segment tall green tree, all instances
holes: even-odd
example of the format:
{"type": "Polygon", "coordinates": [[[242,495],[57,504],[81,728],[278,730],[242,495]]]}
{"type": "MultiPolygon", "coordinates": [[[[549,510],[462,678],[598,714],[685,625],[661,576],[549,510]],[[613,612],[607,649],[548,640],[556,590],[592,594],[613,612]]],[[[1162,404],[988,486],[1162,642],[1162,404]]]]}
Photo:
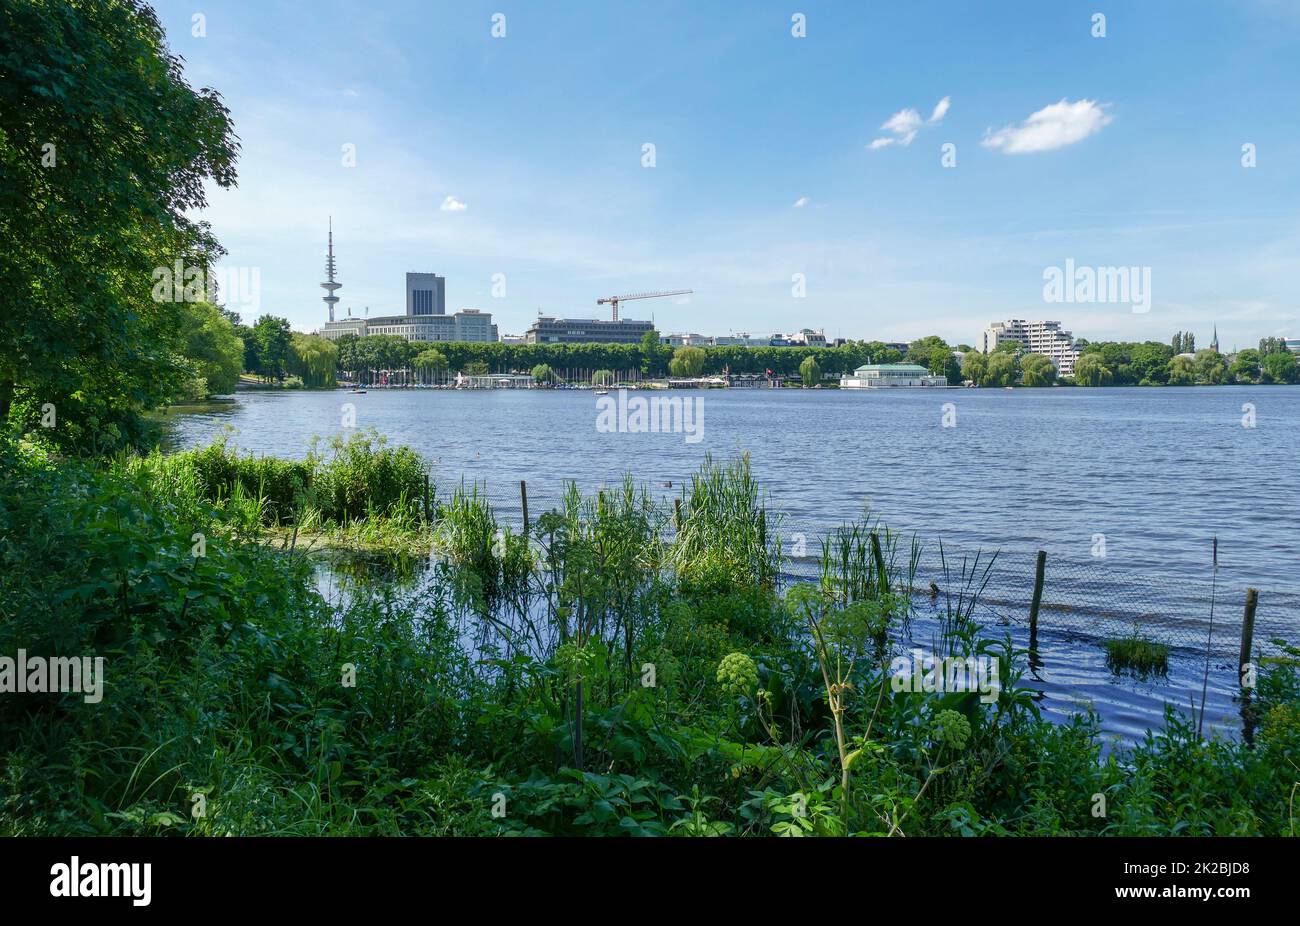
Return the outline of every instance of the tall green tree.
{"type": "Polygon", "coordinates": [[[188,216],[206,205],[205,185],[233,186],[238,145],[226,109],[215,91],[191,89],[153,11],[140,0],[0,0],[0,288],[6,303],[0,315],[0,422],[20,431],[34,427],[47,403],[56,408],[58,425],[41,436],[68,449],[98,451],[144,439],[141,411],[167,402],[191,373],[181,346],[181,299],[154,300],[155,283],[182,262],[182,272],[206,273],[221,251],[205,227],[188,216]]]}
{"type": "Polygon", "coordinates": [[[1168,384],[1174,386],[1195,385],[1197,380],[1195,366],[1192,358],[1180,355],[1172,357],[1168,364],[1168,384]]]}
{"type": "Polygon", "coordinates": [[[700,376],[704,369],[706,358],[706,354],[703,348],[695,347],[677,347],[669,366],[670,375],[686,378],[694,378],[700,376]]]}
{"type": "Polygon", "coordinates": [[[1103,386],[1110,385],[1113,379],[1113,372],[1105,363],[1103,356],[1098,352],[1089,352],[1081,355],[1075,363],[1074,381],[1081,386],[1103,386]]]}
{"type": "Polygon", "coordinates": [[[265,314],[258,319],[253,328],[253,336],[258,345],[259,369],[255,371],[264,377],[282,380],[287,372],[292,334],[288,320],[265,314]]]}
{"type": "Polygon", "coordinates": [[[1014,385],[1018,380],[1020,371],[1018,359],[1014,353],[996,351],[988,357],[987,369],[985,379],[981,385],[992,386],[1007,386],[1014,385]]]}
{"type": "Polygon", "coordinates": [[[970,351],[964,354],[961,363],[961,368],[964,379],[982,386],[987,377],[988,367],[988,358],[985,354],[974,351],[970,351]]]}
{"type": "Polygon", "coordinates": [[[1197,381],[1203,384],[1217,385],[1227,382],[1227,365],[1222,355],[1217,351],[1207,348],[1196,352],[1193,363],[1195,368],[1197,381]]]}
{"type": "Polygon", "coordinates": [[[815,357],[813,356],[807,356],[801,363],[799,369],[802,384],[805,388],[815,386],[821,383],[822,371],[815,357]]]}
{"type": "Polygon", "coordinates": [[[183,356],[192,367],[192,377],[188,379],[178,396],[187,399],[198,399],[209,395],[233,393],[242,367],[244,348],[232,322],[220,309],[208,302],[182,303],[181,320],[183,356]]]}
{"type": "Polygon", "coordinates": [[[1279,353],[1272,353],[1262,359],[1263,377],[1267,382],[1281,384],[1294,384],[1300,381],[1300,372],[1295,355],[1287,351],[1279,353]]]}
{"type": "Polygon", "coordinates": [[[664,360],[664,353],[660,344],[660,336],[658,331],[650,330],[643,335],[640,344],[641,370],[644,375],[651,377],[662,375],[666,369],[666,364],[664,360]]]}
{"type": "Polygon", "coordinates": [[[339,349],[334,343],[320,336],[293,332],[290,341],[287,364],[288,372],[299,377],[306,388],[333,388],[336,384],[336,371],[338,367],[339,349]]]}
{"type": "Polygon", "coordinates": [[[1039,387],[1052,385],[1056,381],[1057,370],[1051,359],[1044,355],[1036,353],[1030,353],[1021,358],[1022,381],[1025,386],[1039,387]]]}
{"type": "Polygon", "coordinates": [[[415,369],[428,379],[439,380],[449,368],[449,364],[445,355],[439,350],[435,348],[426,348],[416,355],[413,362],[415,369]]]}
{"type": "Polygon", "coordinates": [[[1258,350],[1248,348],[1239,351],[1233,359],[1228,371],[1228,378],[1230,382],[1245,384],[1251,384],[1259,382],[1261,371],[1261,359],[1258,350]]]}

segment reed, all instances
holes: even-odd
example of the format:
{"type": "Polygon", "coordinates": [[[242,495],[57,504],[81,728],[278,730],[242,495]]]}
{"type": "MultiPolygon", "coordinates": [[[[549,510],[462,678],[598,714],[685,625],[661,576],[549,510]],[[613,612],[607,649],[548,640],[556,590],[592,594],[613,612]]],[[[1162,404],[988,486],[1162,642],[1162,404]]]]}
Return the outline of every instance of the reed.
{"type": "Polygon", "coordinates": [[[1139,677],[1164,676],[1168,673],[1168,647],[1143,636],[1136,627],[1128,636],[1106,640],[1103,645],[1106,651],[1106,664],[1115,674],[1126,672],[1139,677]]]}

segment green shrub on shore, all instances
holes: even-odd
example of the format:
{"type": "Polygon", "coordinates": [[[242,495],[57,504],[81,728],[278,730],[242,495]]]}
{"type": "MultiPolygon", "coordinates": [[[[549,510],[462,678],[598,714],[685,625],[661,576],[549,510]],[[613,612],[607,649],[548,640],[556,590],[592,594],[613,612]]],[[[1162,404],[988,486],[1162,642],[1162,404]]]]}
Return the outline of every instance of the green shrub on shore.
{"type": "MultiPolygon", "coordinates": [[[[0,445],[0,653],[103,655],[103,700],[88,704],[80,695],[9,694],[0,700],[0,834],[568,834],[675,835],[1292,834],[1289,804],[1300,756],[1300,682],[1290,661],[1263,667],[1253,706],[1261,718],[1255,744],[1201,739],[1175,712],[1137,747],[1104,753],[1095,715],[1047,723],[1019,679],[1024,653],[963,630],[936,645],[945,652],[996,661],[1003,681],[990,700],[971,690],[936,694],[892,689],[889,666],[904,603],[895,593],[908,573],[886,552],[886,579],[782,588],[766,584],[753,533],[727,549],[675,547],[659,535],[667,518],[630,486],[583,498],[572,488],[559,509],[539,515],[529,535],[503,543],[488,509],[470,493],[453,498],[442,517],[461,521],[463,545],[416,582],[356,581],[335,604],[322,597],[309,559],[241,539],[219,494],[199,486],[198,468],[186,462],[164,492],[161,462],[144,482],[126,466],[92,468],[50,460],[8,443],[0,445]],[[460,600],[490,572],[495,594],[460,600]],[[1106,816],[1093,815],[1099,793],[1108,802],[1106,816]],[[195,533],[208,539],[196,556],[195,533]]],[[[717,491],[738,501],[697,517],[753,525],[746,474],[734,468],[717,491]]]]}
{"type": "Polygon", "coordinates": [[[358,432],[313,445],[304,461],[241,453],[224,438],[206,447],[172,454],[155,452],[146,456],[118,456],[112,467],[176,501],[192,506],[205,503],[231,509],[253,507],[256,520],[266,526],[310,523],[318,527],[347,525],[358,521],[378,518],[411,521],[422,517],[427,466],[411,448],[389,448],[384,438],[372,432],[358,432]]]}

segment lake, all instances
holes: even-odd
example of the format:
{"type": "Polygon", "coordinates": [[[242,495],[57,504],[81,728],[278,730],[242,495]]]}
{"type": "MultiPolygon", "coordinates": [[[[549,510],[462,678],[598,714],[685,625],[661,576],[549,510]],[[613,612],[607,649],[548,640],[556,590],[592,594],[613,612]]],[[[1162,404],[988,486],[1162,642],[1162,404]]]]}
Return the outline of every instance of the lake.
{"type": "MultiPolygon", "coordinates": [[[[343,434],[344,405],[354,405],[356,428],[372,428],[428,457],[439,494],[463,482],[484,485],[504,516],[519,518],[519,480],[526,480],[532,517],[556,499],[569,479],[586,489],[613,483],[629,472],[659,497],[674,496],[707,454],[721,460],[744,452],[784,518],[780,526],[785,548],[807,547],[791,572],[808,571],[826,531],[870,508],[887,525],[926,542],[925,575],[938,575],[937,541],[942,538],[949,562],[979,551],[1002,551],[988,589],[992,610],[1019,638],[1037,549],[1048,553],[1042,645],[1059,657],[1040,683],[1060,707],[1079,696],[1098,704],[1110,728],[1129,735],[1156,721],[1164,699],[1186,706],[1189,685],[1199,691],[1211,598],[1216,606],[1211,715],[1231,716],[1242,605],[1245,586],[1260,588],[1259,643],[1281,633],[1300,640],[1300,573],[1295,520],[1300,512],[1300,387],[1255,387],[983,389],[857,391],[741,389],[673,392],[673,396],[703,403],[698,443],[682,433],[612,433],[597,429],[597,396],[582,390],[372,390],[362,396],[343,392],[245,392],[221,412],[173,415],[169,440],[177,448],[205,445],[229,429],[235,445],[252,453],[302,457],[314,436],[343,434]],[[1169,681],[1139,685],[1107,678],[1094,646],[1082,647],[1076,638],[1116,635],[1137,625],[1174,647],[1169,681]],[[1218,572],[1212,575],[1212,541],[1218,537],[1218,572]]],[[[629,400],[661,393],[629,392],[629,400]]]]}

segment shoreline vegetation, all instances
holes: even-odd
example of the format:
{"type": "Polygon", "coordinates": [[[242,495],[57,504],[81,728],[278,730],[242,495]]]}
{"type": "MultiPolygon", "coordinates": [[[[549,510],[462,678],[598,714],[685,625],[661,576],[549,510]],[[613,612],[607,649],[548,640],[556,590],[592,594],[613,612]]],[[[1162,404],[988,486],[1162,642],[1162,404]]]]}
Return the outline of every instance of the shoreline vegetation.
{"type": "MultiPolygon", "coordinates": [[[[957,363],[980,356],[931,336],[898,350],[874,341],[831,348],[665,348],[651,335],[640,346],[411,344],[394,337],[327,341],[266,312],[250,323],[213,299],[225,250],[203,219],[209,193],[235,188],[240,141],[220,92],[191,86],[155,12],[145,2],[0,0],[0,276],[6,301],[0,336],[0,835],[984,835],[1294,835],[1300,756],[1300,649],[1262,665],[1250,701],[1259,718],[1254,741],[1206,739],[1175,709],[1142,743],[1108,750],[1094,713],[1047,723],[1022,679],[1026,655],[979,624],[968,566],[951,576],[933,656],[996,668],[997,690],[895,690],[888,674],[895,639],[912,618],[906,542],[865,517],[825,541],[820,581],[784,585],[775,530],[746,458],[703,465],[668,512],[630,482],[586,496],[574,488],[517,534],[474,487],[433,487],[424,459],[371,433],[317,445],[302,461],[242,455],[226,443],[171,455],[155,452],[159,413],[248,386],[334,387],[340,369],[368,384],[403,368],[426,382],[516,368],[540,383],[698,376],[716,370],[819,381],[862,365],[907,359],[958,383],[1047,385],[1053,364],[1007,349],[976,372],[957,363]],[[390,552],[390,562],[436,550],[420,583],[403,582],[393,569],[335,569],[340,594],[322,594],[318,545],[390,552]],[[90,681],[73,671],[103,663],[90,681]]],[[[1194,352],[1181,332],[1173,346],[1088,345],[1081,361],[1087,382],[1295,381],[1294,359],[1262,343],[1257,358],[1194,352]]],[[[1152,659],[1116,650],[1121,665],[1140,668],[1152,659]]]]}
{"type": "MultiPolygon", "coordinates": [[[[745,458],[703,465],[682,490],[679,510],[661,510],[630,480],[590,496],[571,487],[555,510],[536,513],[526,534],[500,522],[476,486],[426,490],[424,461],[370,433],[313,446],[303,461],[243,455],[223,441],[196,451],[59,461],[31,444],[0,443],[0,593],[11,617],[0,625],[0,652],[107,654],[102,703],[72,695],[15,694],[0,702],[0,832],[11,835],[124,834],[1042,835],[1295,834],[1291,803],[1300,755],[1300,661],[1279,659],[1262,667],[1253,707],[1261,720],[1253,743],[1203,738],[1174,708],[1142,744],[1107,749],[1093,713],[1052,724],[1020,680],[1026,655],[977,619],[976,596],[953,594],[934,656],[997,663],[997,690],[895,691],[888,677],[911,612],[909,542],[864,515],[826,539],[820,581],[783,585],[777,524],[745,458]],[[361,570],[336,601],[321,596],[317,561],[304,554],[313,537],[404,555],[436,553],[420,583],[396,581],[390,569],[361,570]]],[[[979,587],[964,565],[952,588],[979,587]]]]}
{"type": "MultiPolygon", "coordinates": [[[[878,341],[852,341],[837,347],[669,347],[659,344],[658,332],[649,332],[640,345],[601,344],[517,345],[459,342],[415,343],[393,335],[343,336],[333,343],[315,336],[295,334],[290,356],[311,350],[336,357],[335,380],[390,388],[448,383],[458,376],[531,375],[537,385],[609,386],[619,383],[655,383],[667,387],[669,381],[723,376],[766,377],[788,387],[815,384],[824,388],[838,388],[838,379],[866,363],[917,363],[956,386],[968,384],[990,387],[1220,385],[1294,384],[1300,381],[1300,366],[1278,338],[1263,339],[1259,347],[1223,355],[1215,349],[1192,350],[1190,335],[1175,335],[1176,344],[1079,341],[1081,352],[1074,377],[1060,377],[1049,358],[1023,350],[1016,342],[1006,342],[987,355],[932,335],[911,342],[903,352],[878,341]]],[[[256,365],[266,384],[284,371],[256,365]]],[[[315,388],[333,388],[323,372],[315,378],[315,388]]],[[[289,323],[281,319],[276,321],[285,332],[289,323]]],[[[295,369],[303,369],[303,361],[294,360],[295,369]]]]}

